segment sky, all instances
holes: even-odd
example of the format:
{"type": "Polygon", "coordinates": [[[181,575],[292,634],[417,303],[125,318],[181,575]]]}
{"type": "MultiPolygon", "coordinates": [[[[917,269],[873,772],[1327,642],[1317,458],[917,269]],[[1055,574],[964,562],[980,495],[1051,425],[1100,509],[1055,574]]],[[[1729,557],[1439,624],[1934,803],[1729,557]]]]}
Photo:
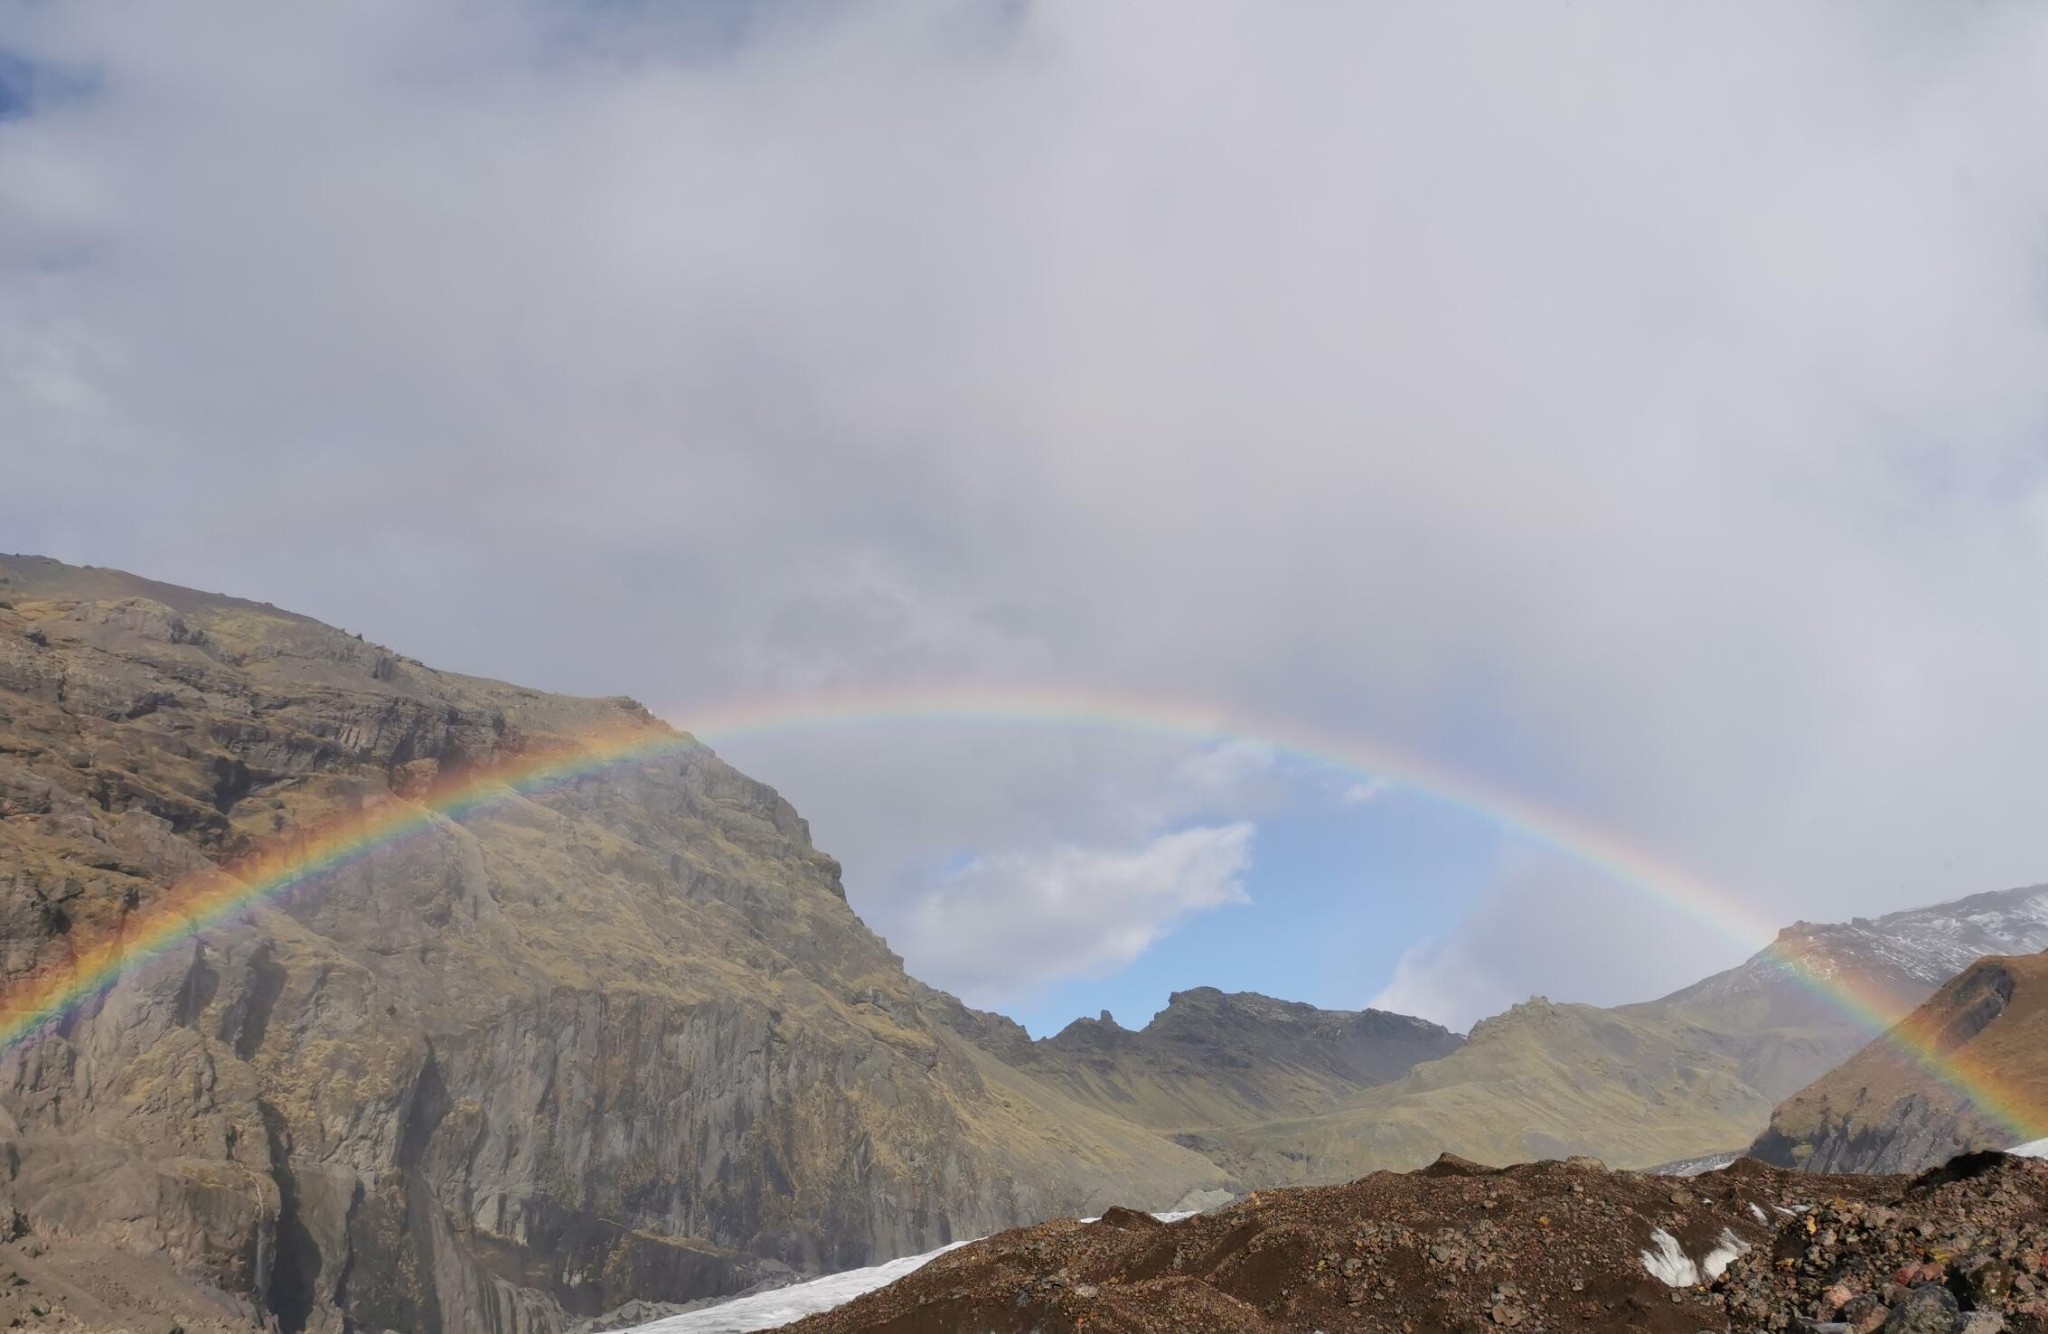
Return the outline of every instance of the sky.
{"type": "Polygon", "coordinates": [[[1248,987],[1334,1006],[1388,1005],[1460,1027],[1530,994],[1611,1004],[1671,990],[1756,948],[1754,923],[1847,917],[2047,879],[2048,435],[2048,10],[2021,4],[1277,3],[898,0],[674,5],[372,0],[348,6],[81,4],[0,7],[0,545],[280,603],[446,667],[586,694],[629,693],[684,728],[740,714],[785,723],[703,735],[791,798],[846,869],[850,900],[922,977],[1046,1031],[1105,1008],[1135,1026],[1182,986],[1248,987]],[[1372,751],[1553,812],[1659,869],[1620,877],[1498,817],[1330,757],[1372,751]],[[1072,702],[982,719],[814,722],[863,691],[1072,702]],[[1116,722],[1163,707],[1280,724],[1174,736],[1116,722]],[[1738,914],[1673,907],[1678,882],[1711,885],[1738,914]]]}

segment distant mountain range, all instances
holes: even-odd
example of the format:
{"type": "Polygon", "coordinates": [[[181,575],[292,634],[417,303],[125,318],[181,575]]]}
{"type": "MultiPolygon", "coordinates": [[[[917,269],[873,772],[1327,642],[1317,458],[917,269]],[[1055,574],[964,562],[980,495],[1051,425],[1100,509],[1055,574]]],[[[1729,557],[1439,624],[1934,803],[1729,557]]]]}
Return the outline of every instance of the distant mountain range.
{"type": "Polygon", "coordinates": [[[1644,1167],[1745,1146],[1766,1127],[1776,1103],[1860,1050],[1873,1033],[1812,977],[1877,998],[1886,1019],[1898,1018],[1981,953],[2012,954],[2048,949],[2048,886],[2035,886],[1839,925],[1798,924],[1785,930],[1770,951],[1659,1000],[1607,1009],[1535,999],[1477,1025],[1462,1048],[1318,1114],[1236,1126],[1192,1142],[1246,1181],[1304,1183],[1344,1180],[1375,1169],[1420,1167],[1445,1150],[1492,1164],[1585,1154],[1617,1166],[1644,1167]]]}
{"type": "Polygon", "coordinates": [[[1022,1065],[1078,1101],[1170,1135],[1191,1136],[1206,1130],[1313,1113],[1400,1078],[1421,1063],[1445,1057],[1463,1045],[1463,1038],[1427,1021],[1376,1010],[1333,1011],[1248,993],[1227,994],[1210,987],[1172,993],[1168,1006],[1140,1030],[1125,1030],[1106,1013],[1096,1020],[1081,1019],[1037,1045],[1022,1065]]]}
{"type": "MultiPolygon", "coordinates": [[[[108,571],[0,556],[0,984],[13,992],[61,976],[97,943],[147,934],[174,887],[260,852],[310,848],[321,831],[374,817],[411,831],[324,871],[315,890],[249,904],[90,989],[62,1022],[0,1055],[0,1247],[49,1299],[108,1320],[216,1328],[551,1331],[632,1301],[687,1302],[786,1274],[859,1265],[1052,1215],[1207,1204],[1244,1190],[1419,1165],[1446,1151],[1493,1162],[1584,1154],[1635,1167],[1740,1147],[1769,1129],[1785,1153],[1852,1166],[1890,1112],[1832,1089],[1776,1105],[1856,1053],[1870,1034],[1775,960],[1788,951],[1903,1014],[1981,957],[2048,948],[2048,886],[1841,925],[1789,927],[1776,950],[1658,1001],[1609,1009],[1532,1000],[1459,1036],[1417,1019],[1191,988],[1135,1031],[1103,1015],[1043,1040],[915,981],[847,906],[838,871],[785,800],[626,700],[573,699],[444,672],[291,612],[108,571]],[[593,734],[627,738],[632,760],[437,814],[436,797],[510,764],[546,763],[593,734]]],[[[1978,1041],[2031,1029],[2032,963],[2014,962],[2009,1005],[1978,1041]]],[[[1966,1112],[1914,1120],[1970,1143],[1966,1112]]]]}

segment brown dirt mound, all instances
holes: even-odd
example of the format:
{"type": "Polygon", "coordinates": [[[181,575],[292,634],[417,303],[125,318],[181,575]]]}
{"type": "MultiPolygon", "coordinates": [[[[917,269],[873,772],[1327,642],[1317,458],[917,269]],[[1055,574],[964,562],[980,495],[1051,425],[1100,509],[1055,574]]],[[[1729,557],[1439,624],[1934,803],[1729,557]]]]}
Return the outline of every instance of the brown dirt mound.
{"type": "Polygon", "coordinates": [[[1262,1192],[1214,1213],[1164,1225],[1118,1210],[1094,1223],[1063,1221],[1007,1232],[947,1254],[894,1285],[791,1327],[802,1334],[1240,1334],[1475,1331],[1628,1330],[1654,1334],[1799,1329],[1830,1321],[1840,1330],[1872,1331],[1915,1286],[1946,1286],[1961,1311],[1997,1311],[2009,1331],[2048,1330],[2048,1164],[1992,1155],[1923,1177],[1828,1177],[1784,1171],[1747,1160],[1697,1179],[1612,1172],[1586,1158],[1497,1169],[1451,1160],[1408,1174],[1377,1173],[1344,1186],[1262,1192]],[[1660,1251],[1660,1232],[1695,1266],[1719,1251],[1726,1271],[1674,1287],[1648,1272],[1643,1253],[1660,1251]]]}

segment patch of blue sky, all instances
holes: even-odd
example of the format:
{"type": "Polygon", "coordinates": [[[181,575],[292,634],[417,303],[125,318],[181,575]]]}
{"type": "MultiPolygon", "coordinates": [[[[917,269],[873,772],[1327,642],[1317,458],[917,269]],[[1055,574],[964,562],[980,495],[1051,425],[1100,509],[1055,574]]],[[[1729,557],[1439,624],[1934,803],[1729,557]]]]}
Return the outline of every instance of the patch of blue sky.
{"type": "Polygon", "coordinates": [[[1109,1010],[1127,1028],[1142,1028],[1176,990],[1212,985],[1226,991],[1252,991],[1335,1009],[1362,1009],[1390,979],[1403,953],[1419,940],[1447,932],[1500,873],[1507,838],[1485,818],[1393,787],[1349,804],[1325,782],[1283,810],[1260,820],[1250,869],[1242,879],[1251,902],[1225,906],[1187,918],[1132,963],[1110,977],[1069,979],[1048,988],[1011,1011],[1036,1036],[1046,1036],[1078,1018],[1109,1010]]]}
{"type": "Polygon", "coordinates": [[[18,50],[0,47],[0,123],[47,113],[68,103],[93,97],[103,89],[101,71],[91,66],[42,60],[18,50]]]}
{"type": "Polygon", "coordinates": [[[18,119],[31,114],[34,102],[34,67],[32,63],[8,51],[0,50],[0,121],[18,119]]]}

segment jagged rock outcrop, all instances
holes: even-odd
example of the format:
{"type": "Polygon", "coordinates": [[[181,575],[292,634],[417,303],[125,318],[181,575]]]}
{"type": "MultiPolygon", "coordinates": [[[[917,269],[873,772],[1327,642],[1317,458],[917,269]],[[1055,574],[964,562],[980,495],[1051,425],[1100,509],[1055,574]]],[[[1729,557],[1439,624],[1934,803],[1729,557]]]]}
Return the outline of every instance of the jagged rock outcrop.
{"type": "Polygon", "coordinates": [[[1124,1029],[1109,1015],[1076,1021],[1020,1058],[1032,1072],[1080,1101],[1164,1132],[1189,1135],[1220,1127],[1315,1113],[1339,1106],[1361,1091],[1397,1079],[1422,1062],[1446,1056],[1462,1045],[1463,1038],[1427,1021],[1377,1010],[1333,1011],[1250,993],[1228,993],[1202,986],[1171,994],[1168,1005],[1140,1030],[1124,1029]]]}
{"type": "MultiPolygon", "coordinates": [[[[678,1301],[739,1289],[774,1269],[855,1265],[1026,1221],[1130,1200],[1162,1207],[1226,1181],[1204,1158],[1071,1100],[998,1058],[1000,1024],[916,983],[847,907],[835,865],[781,797],[681,737],[650,759],[423,822],[413,834],[339,866],[313,886],[193,932],[90,996],[57,1026],[0,1054],[0,1192],[35,1237],[78,1254],[159,1256],[192,1283],[239,1297],[287,1330],[550,1331],[634,1299],[678,1301]]],[[[0,986],[51,973],[92,942],[139,929],[173,883],[368,811],[430,811],[437,792],[511,759],[564,753],[591,732],[667,731],[630,700],[575,700],[442,672],[278,609],[29,558],[0,558],[0,986]]]]}
{"type": "Polygon", "coordinates": [[[1956,977],[1897,1027],[1780,1105],[1749,1152],[1764,1161],[1819,1172],[1895,1172],[1923,1170],[1967,1151],[2004,1148],[2048,1134],[2048,955],[1983,959],[1956,977]]]}

